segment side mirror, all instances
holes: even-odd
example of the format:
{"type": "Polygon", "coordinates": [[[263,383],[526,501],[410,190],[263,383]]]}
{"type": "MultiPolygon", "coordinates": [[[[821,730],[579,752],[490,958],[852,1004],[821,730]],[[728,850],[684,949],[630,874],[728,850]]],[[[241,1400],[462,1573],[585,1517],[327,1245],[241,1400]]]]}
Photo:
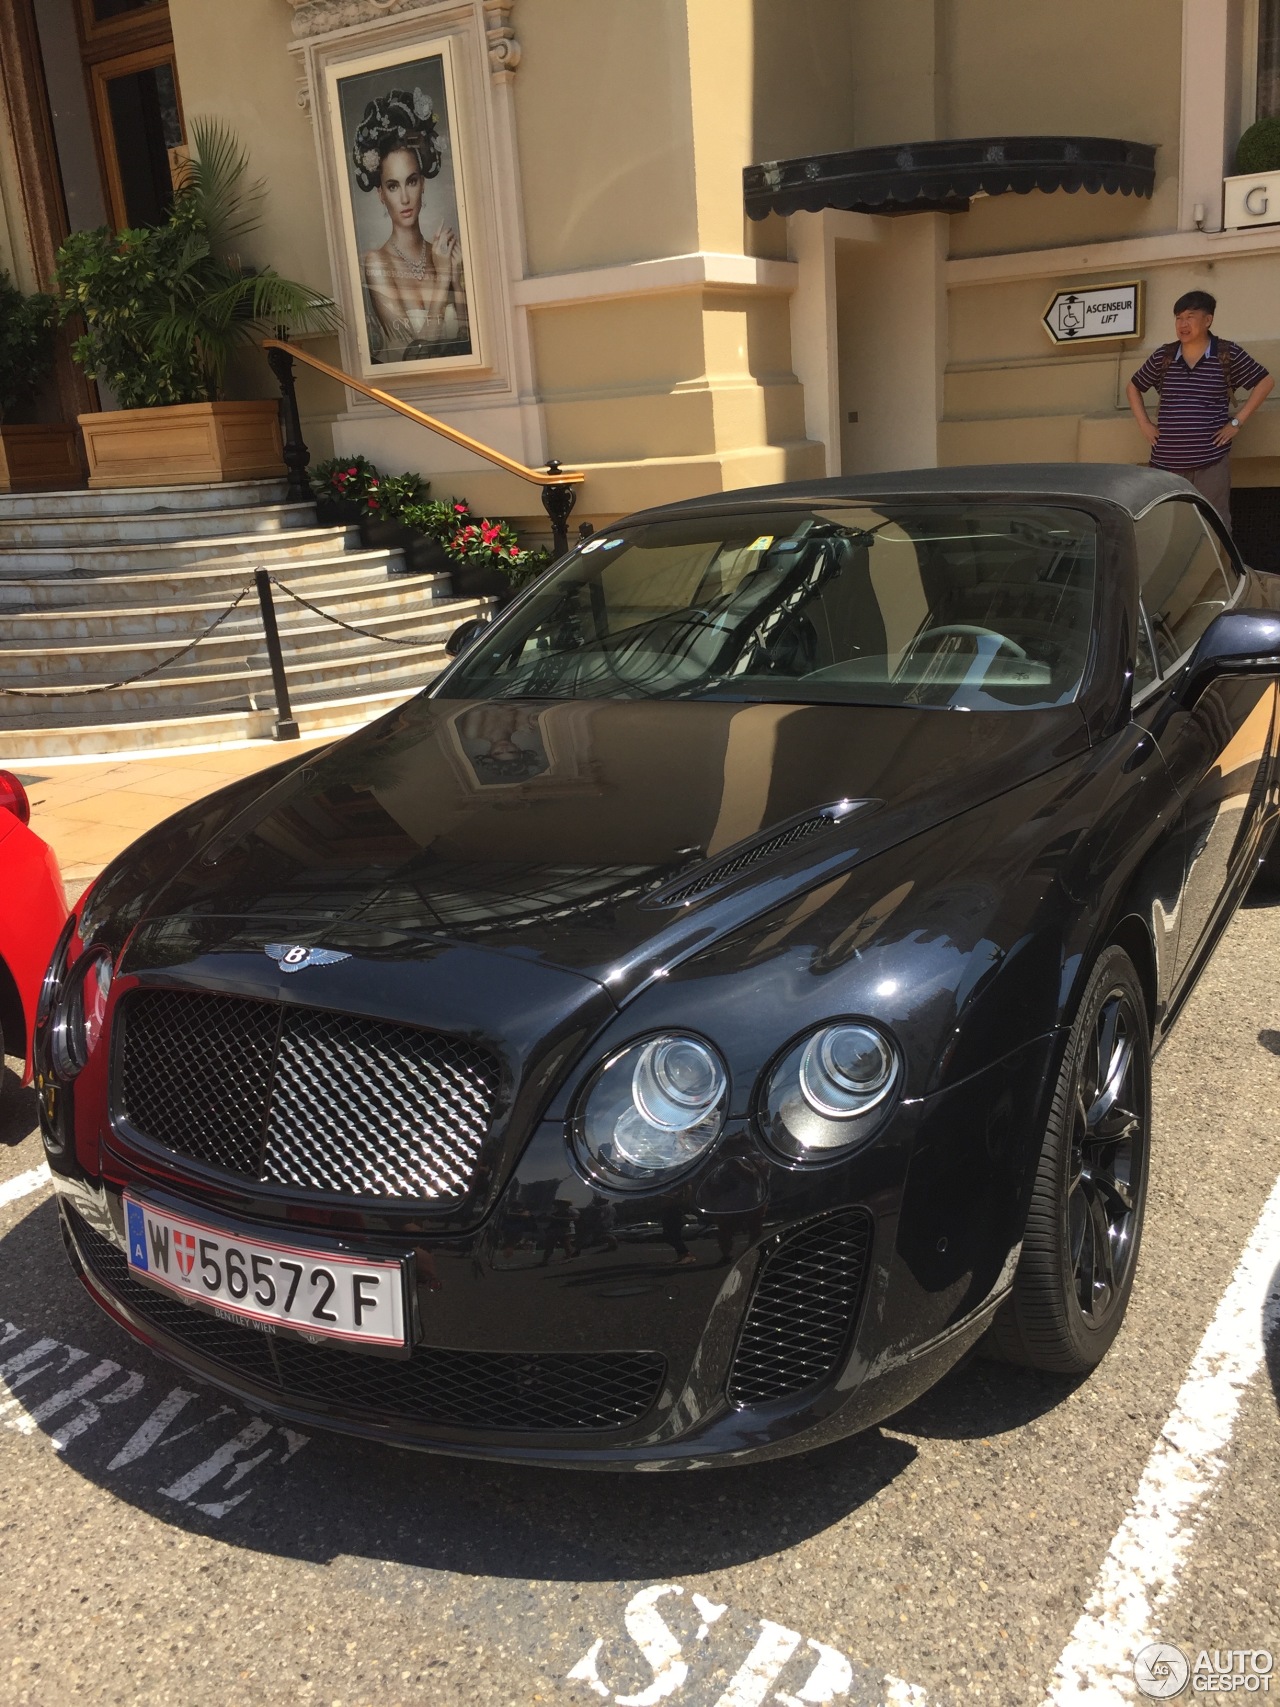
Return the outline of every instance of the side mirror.
{"type": "Polygon", "coordinates": [[[1252,611],[1227,611],[1218,616],[1205,631],[1191,654],[1184,683],[1178,697],[1185,702],[1194,701],[1210,682],[1220,676],[1280,672],[1280,614],[1252,611]]]}
{"type": "Polygon", "coordinates": [[[445,650],[448,656],[456,657],[480,637],[483,632],[491,625],[489,617],[471,617],[452,632],[445,643],[445,650]]]}

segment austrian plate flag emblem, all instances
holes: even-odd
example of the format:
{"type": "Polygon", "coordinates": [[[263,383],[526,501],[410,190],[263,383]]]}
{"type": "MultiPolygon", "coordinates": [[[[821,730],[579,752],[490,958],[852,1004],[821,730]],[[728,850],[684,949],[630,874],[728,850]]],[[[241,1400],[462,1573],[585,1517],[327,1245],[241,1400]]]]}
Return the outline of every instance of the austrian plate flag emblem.
{"type": "Polygon", "coordinates": [[[174,1241],[175,1255],[183,1277],[189,1277],[192,1272],[196,1251],[196,1240],[193,1234],[183,1232],[174,1228],[174,1241]]]}

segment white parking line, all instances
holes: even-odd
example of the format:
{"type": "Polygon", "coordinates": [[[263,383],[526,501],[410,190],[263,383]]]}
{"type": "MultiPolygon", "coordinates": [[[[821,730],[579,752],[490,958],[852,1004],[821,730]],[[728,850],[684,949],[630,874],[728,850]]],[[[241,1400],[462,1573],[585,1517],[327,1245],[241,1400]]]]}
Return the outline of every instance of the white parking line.
{"type": "Polygon", "coordinates": [[[47,1164],[41,1164],[0,1184],[0,1207],[16,1201],[41,1189],[51,1183],[51,1175],[47,1164]]]}
{"type": "Polygon", "coordinates": [[[1131,1506],[1109,1549],[1092,1594],[1058,1663],[1047,1701],[1057,1707],[1104,1707],[1133,1700],[1133,1657],[1156,1636],[1154,1615],[1172,1596],[1208,1498],[1223,1471],[1243,1392],[1264,1362],[1266,1334],[1280,1323],[1280,1182],[1278,1178],[1203,1339],[1149,1460],[1131,1506]]]}

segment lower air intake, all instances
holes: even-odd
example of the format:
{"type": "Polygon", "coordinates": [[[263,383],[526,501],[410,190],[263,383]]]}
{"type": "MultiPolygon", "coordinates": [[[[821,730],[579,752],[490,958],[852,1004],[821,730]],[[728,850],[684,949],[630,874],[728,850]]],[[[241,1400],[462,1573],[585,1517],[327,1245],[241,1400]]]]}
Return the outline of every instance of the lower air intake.
{"type": "Polygon", "coordinates": [[[69,1209],[76,1246],[96,1282],[156,1332],[236,1376],[300,1405],[355,1420],[396,1421],[502,1433],[604,1431],[636,1424],[657,1402],[665,1373],[665,1359],[651,1352],[517,1354],[416,1347],[407,1361],[368,1357],[338,1347],[311,1345],[286,1335],[270,1336],[194,1308],[137,1281],[128,1270],[125,1254],[69,1209]]]}
{"type": "Polygon", "coordinates": [[[872,1217],[865,1210],[849,1210],[811,1222],[783,1238],[762,1262],[731,1370],[727,1394],[734,1405],[751,1405],[789,1397],[819,1383],[834,1373],[851,1340],[865,1283],[872,1238],[872,1217]]]}

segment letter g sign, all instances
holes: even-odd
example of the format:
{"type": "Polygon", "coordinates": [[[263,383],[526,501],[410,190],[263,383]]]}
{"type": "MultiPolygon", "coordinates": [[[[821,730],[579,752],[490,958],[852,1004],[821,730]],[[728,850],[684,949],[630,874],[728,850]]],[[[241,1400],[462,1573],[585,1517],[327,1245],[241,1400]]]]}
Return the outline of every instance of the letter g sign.
{"type": "Polygon", "coordinates": [[[1255,217],[1263,215],[1268,211],[1269,200],[1268,195],[1268,187],[1264,184],[1259,184],[1249,188],[1244,197],[1244,206],[1246,211],[1255,217]]]}

